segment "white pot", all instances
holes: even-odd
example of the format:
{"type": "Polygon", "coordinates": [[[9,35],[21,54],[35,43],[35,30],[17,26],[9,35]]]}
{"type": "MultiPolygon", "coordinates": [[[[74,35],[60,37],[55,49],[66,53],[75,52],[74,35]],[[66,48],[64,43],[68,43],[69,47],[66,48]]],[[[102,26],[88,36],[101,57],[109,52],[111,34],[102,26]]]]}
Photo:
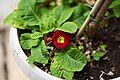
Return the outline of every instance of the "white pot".
{"type": "MultiPolygon", "coordinates": [[[[12,51],[12,52],[17,63],[25,74],[29,77],[30,80],[62,80],[62,79],[55,77],[45,72],[39,68],[35,66],[28,64],[27,60],[26,62],[27,58],[27,57],[23,51],[19,43],[18,34],[17,29],[15,28],[11,28],[10,31],[10,35],[9,40],[10,38],[10,44],[12,51]]],[[[120,77],[116,78],[111,80],[120,80],[120,77]]]]}
{"type": "Polygon", "coordinates": [[[30,80],[62,80],[62,79],[55,77],[47,73],[35,66],[28,64],[27,60],[26,62],[27,58],[27,57],[23,51],[19,43],[18,35],[17,30],[18,29],[12,28],[10,30],[10,38],[9,36],[10,42],[10,46],[12,50],[13,55],[17,63],[25,74],[29,77],[30,80]]]}

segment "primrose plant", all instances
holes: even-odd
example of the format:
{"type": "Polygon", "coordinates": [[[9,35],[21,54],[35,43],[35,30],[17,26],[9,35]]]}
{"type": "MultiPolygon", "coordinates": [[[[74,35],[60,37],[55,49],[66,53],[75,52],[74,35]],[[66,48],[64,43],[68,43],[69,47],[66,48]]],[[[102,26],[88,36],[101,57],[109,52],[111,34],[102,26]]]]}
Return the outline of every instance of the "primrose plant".
{"type": "MultiPolygon", "coordinates": [[[[75,43],[75,42],[74,38],[77,31],[83,23],[87,16],[86,15],[90,10],[88,7],[83,4],[79,3],[73,6],[67,4],[57,5],[56,4],[54,1],[50,3],[46,6],[43,5],[42,7],[38,5],[41,1],[45,2],[45,0],[20,0],[20,1],[16,10],[15,10],[10,14],[8,15],[4,21],[5,24],[8,24],[13,27],[16,28],[21,31],[20,36],[20,42],[21,46],[24,51],[28,51],[30,54],[27,61],[31,64],[38,63],[42,65],[43,67],[49,64],[50,69],[50,73],[55,76],[60,78],[64,78],[68,80],[72,80],[74,76],[74,72],[78,71],[77,72],[82,70],[87,64],[90,60],[90,58],[87,58],[82,50],[78,48],[80,45],[75,43]],[[70,43],[73,43],[77,46],[74,46],[70,43]],[[55,5],[51,5],[51,3],[55,3],[55,5]]],[[[103,56],[103,54],[98,52],[97,53],[92,55],[93,56],[95,60],[99,60],[99,58],[103,56]]],[[[63,4],[64,2],[64,0],[63,0],[63,4]]]]}

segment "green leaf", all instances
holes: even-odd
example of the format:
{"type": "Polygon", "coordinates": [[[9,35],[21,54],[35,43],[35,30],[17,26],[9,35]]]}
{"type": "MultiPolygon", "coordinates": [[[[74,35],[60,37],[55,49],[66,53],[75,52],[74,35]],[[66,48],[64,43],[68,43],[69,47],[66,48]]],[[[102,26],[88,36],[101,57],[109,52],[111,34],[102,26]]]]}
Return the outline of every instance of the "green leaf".
{"type": "Polygon", "coordinates": [[[74,2],[74,0],[62,0],[62,3],[65,4],[70,4],[74,2]]]}
{"type": "Polygon", "coordinates": [[[33,32],[35,33],[31,34],[31,38],[33,39],[37,39],[44,36],[43,35],[41,32],[33,32]]]}
{"type": "Polygon", "coordinates": [[[55,62],[51,63],[50,68],[51,74],[57,77],[61,78],[62,76],[62,69],[60,69],[60,66],[57,62],[53,61],[55,62]]]}
{"type": "Polygon", "coordinates": [[[59,26],[67,20],[69,19],[73,12],[73,8],[68,7],[64,7],[63,11],[60,12],[62,12],[60,17],[57,23],[58,23],[59,26]]]}
{"type": "Polygon", "coordinates": [[[54,31],[55,28],[54,28],[47,30],[43,31],[43,34],[46,34],[54,31]]]}
{"type": "Polygon", "coordinates": [[[37,0],[37,3],[43,3],[47,0],[37,0]]]}
{"type": "Polygon", "coordinates": [[[72,15],[70,19],[73,21],[84,15],[84,14],[86,11],[90,11],[88,7],[83,4],[79,3],[81,4],[78,4],[78,6],[76,6],[72,9],[74,10],[72,15]]]}
{"type": "Polygon", "coordinates": [[[83,44],[82,46],[81,44],[79,47],[78,45],[78,49],[83,50],[84,48],[83,44]]]}
{"type": "Polygon", "coordinates": [[[4,20],[4,24],[8,24],[12,27],[22,29],[26,29],[28,27],[24,26],[24,19],[19,16],[17,11],[13,11],[12,13],[7,16],[4,20]]]}
{"type": "MultiPolygon", "coordinates": [[[[54,29],[56,26],[55,19],[50,15],[48,16],[49,15],[43,16],[42,16],[41,20],[42,18],[41,22],[42,20],[41,31],[43,32],[48,31],[49,29],[49,31],[54,29]]],[[[45,14],[45,13],[44,12],[44,14],[45,14]]]]}
{"type": "Polygon", "coordinates": [[[71,33],[75,33],[77,30],[77,25],[75,23],[71,22],[67,22],[65,23],[60,27],[56,28],[56,30],[65,31],[63,32],[71,33]]]}
{"type": "Polygon", "coordinates": [[[108,47],[106,44],[102,44],[101,43],[100,48],[104,49],[108,47]]]}
{"type": "Polygon", "coordinates": [[[120,0],[116,0],[114,1],[113,1],[109,8],[111,9],[116,7],[120,5],[120,0]]]}
{"type": "Polygon", "coordinates": [[[23,17],[25,21],[25,25],[32,26],[39,25],[41,21],[40,20],[40,14],[41,16],[40,11],[37,5],[36,4],[36,0],[20,0],[19,4],[18,5],[18,11],[19,15],[23,17]]]}
{"type": "Polygon", "coordinates": [[[59,19],[62,13],[64,6],[62,5],[58,6],[57,6],[54,8],[52,14],[53,12],[53,16],[57,21],[59,19]]]}
{"type": "Polygon", "coordinates": [[[59,78],[63,77],[67,80],[72,80],[74,75],[74,72],[77,71],[81,71],[87,63],[88,59],[87,57],[86,59],[86,57],[79,49],[70,47],[71,48],[68,48],[64,50],[63,50],[59,53],[55,53],[55,55],[53,59],[53,63],[52,61],[50,68],[51,74],[57,77],[61,77],[59,78]]]}
{"type": "Polygon", "coordinates": [[[86,11],[83,15],[85,17],[87,17],[89,15],[90,11],[86,11]]]}
{"type": "Polygon", "coordinates": [[[73,21],[77,26],[78,29],[81,27],[84,22],[86,18],[82,16],[80,16],[80,17],[73,21]]]}
{"type": "Polygon", "coordinates": [[[32,62],[36,62],[44,64],[43,65],[47,64],[50,57],[50,55],[47,49],[49,49],[45,44],[44,39],[38,46],[31,49],[31,56],[28,57],[29,63],[32,64],[34,63],[32,62]]]}
{"type": "Polygon", "coordinates": [[[64,80],[72,80],[74,75],[74,72],[70,71],[67,71],[63,69],[61,69],[60,65],[56,62],[52,63],[51,62],[50,70],[52,75],[53,75],[60,78],[63,77],[66,79],[64,80]]]}
{"type": "Polygon", "coordinates": [[[97,61],[101,58],[99,57],[101,57],[105,54],[102,52],[96,52],[91,55],[92,57],[93,55],[93,59],[97,61]]]}
{"type": "Polygon", "coordinates": [[[20,43],[23,49],[28,50],[32,48],[33,46],[37,46],[38,45],[40,40],[38,39],[32,39],[31,37],[31,33],[25,33],[21,35],[20,38],[20,43]]]}
{"type": "Polygon", "coordinates": [[[40,29],[42,32],[48,29],[49,28],[49,24],[50,22],[48,17],[50,17],[45,13],[43,13],[41,17],[41,27],[40,28],[42,29],[40,29]]]}
{"type": "Polygon", "coordinates": [[[64,70],[62,71],[63,75],[64,79],[65,77],[65,80],[73,80],[74,74],[74,72],[64,70]]]}
{"type": "Polygon", "coordinates": [[[59,65],[60,65],[62,69],[64,69],[68,71],[81,71],[87,63],[88,60],[85,56],[79,49],[76,48],[73,48],[69,49],[66,53],[66,50],[64,50],[60,53],[56,53],[58,54],[54,57],[54,61],[57,61],[59,65]]]}
{"type": "Polygon", "coordinates": [[[113,10],[115,17],[120,18],[120,9],[119,11],[120,7],[115,7],[117,8],[113,8],[113,10]]]}
{"type": "MultiPolygon", "coordinates": [[[[56,27],[56,22],[55,18],[54,18],[52,13],[51,10],[47,10],[47,13],[45,10],[43,14],[42,12],[41,21],[41,32],[44,32],[52,29],[56,27]],[[49,12],[49,13],[48,14],[48,12],[49,12]]],[[[42,9],[41,11],[43,11],[42,9]]]]}

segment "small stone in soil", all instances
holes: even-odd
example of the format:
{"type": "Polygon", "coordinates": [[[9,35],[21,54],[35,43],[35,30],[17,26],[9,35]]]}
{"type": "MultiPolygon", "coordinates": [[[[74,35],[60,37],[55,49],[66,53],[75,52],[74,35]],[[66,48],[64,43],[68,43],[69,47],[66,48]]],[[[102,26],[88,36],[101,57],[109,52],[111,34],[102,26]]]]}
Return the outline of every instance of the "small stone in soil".
{"type": "Polygon", "coordinates": [[[103,58],[103,60],[108,60],[108,56],[104,57],[106,58],[103,58]]]}
{"type": "Polygon", "coordinates": [[[110,72],[106,75],[113,76],[114,76],[114,73],[112,71],[108,71],[110,72]]]}
{"type": "Polygon", "coordinates": [[[85,54],[87,58],[90,58],[90,51],[86,51],[85,54]]]}
{"type": "Polygon", "coordinates": [[[85,40],[85,37],[84,36],[79,39],[81,40],[85,40]]]}
{"type": "Polygon", "coordinates": [[[51,74],[49,70],[48,74],[51,74]]]}
{"type": "Polygon", "coordinates": [[[118,41],[120,41],[120,37],[119,36],[115,36],[115,40],[118,41]]]}
{"type": "Polygon", "coordinates": [[[94,79],[91,75],[90,78],[90,79],[94,79]]]}
{"type": "Polygon", "coordinates": [[[119,47],[120,49],[120,46],[118,46],[119,47]]]}
{"type": "Polygon", "coordinates": [[[83,73],[86,74],[86,72],[83,73]]]}
{"type": "Polygon", "coordinates": [[[85,54],[85,55],[89,55],[90,53],[90,51],[86,51],[85,54]]]}
{"type": "Polygon", "coordinates": [[[111,69],[114,73],[115,71],[115,67],[112,67],[111,69]]]}
{"type": "Polygon", "coordinates": [[[92,44],[90,41],[89,43],[90,47],[92,44]]]}
{"type": "Polygon", "coordinates": [[[48,69],[45,69],[45,72],[48,72],[48,69]]]}
{"type": "Polygon", "coordinates": [[[105,72],[104,71],[100,71],[102,72],[100,76],[99,77],[100,80],[104,80],[102,77],[105,72]]]}
{"type": "Polygon", "coordinates": [[[94,66],[92,62],[91,61],[90,66],[92,68],[96,68],[95,64],[94,66]]]}
{"type": "Polygon", "coordinates": [[[89,44],[87,43],[85,45],[87,49],[89,46],[89,44]]]}

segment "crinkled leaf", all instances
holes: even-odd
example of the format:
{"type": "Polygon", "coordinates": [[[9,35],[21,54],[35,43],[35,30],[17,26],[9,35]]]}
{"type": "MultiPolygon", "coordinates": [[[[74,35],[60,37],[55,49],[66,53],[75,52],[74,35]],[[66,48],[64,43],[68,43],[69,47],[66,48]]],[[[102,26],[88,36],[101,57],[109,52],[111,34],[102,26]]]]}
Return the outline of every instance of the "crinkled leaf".
{"type": "Polygon", "coordinates": [[[71,22],[67,22],[65,23],[60,27],[56,28],[56,30],[65,31],[63,32],[71,33],[75,33],[77,30],[77,25],[75,23],[71,22]]]}
{"type": "Polygon", "coordinates": [[[33,39],[37,39],[44,36],[43,35],[41,32],[33,32],[35,33],[31,34],[31,38],[33,39]]]}
{"type": "Polygon", "coordinates": [[[39,25],[41,21],[40,20],[40,14],[41,16],[40,11],[37,5],[36,4],[36,0],[20,0],[19,4],[18,5],[18,11],[19,15],[23,17],[25,21],[25,25],[32,26],[39,25]]]}
{"type": "Polygon", "coordinates": [[[60,12],[62,12],[60,17],[58,21],[58,25],[60,25],[65,22],[65,21],[69,19],[73,12],[73,8],[67,7],[65,5],[63,11],[60,12]]]}
{"type": "Polygon", "coordinates": [[[62,71],[63,75],[64,79],[65,77],[65,80],[73,80],[74,74],[74,72],[64,70],[62,71]]]}
{"type": "Polygon", "coordinates": [[[65,50],[60,53],[56,53],[58,54],[54,57],[54,61],[58,62],[58,63],[61,67],[61,68],[66,70],[69,71],[81,71],[85,65],[86,65],[88,60],[85,56],[79,49],[75,48],[73,48],[69,49],[66,53],[66,50],[65,50]]]}
{"type": "Polygon", "coordinates": [[[20,43],[23,49],[28,50],[32,48],[33,46],[37,46],[38,45],[40,40],[38,39],[32,39],[31,37],[31,33],[25,33],[21,35],[20,38],[20,43]]]}
{"type": "Polygon", "coordinates": [[[50,55],[47,49],[49,49],[45,44],[45,42],[43,40],[38,46],[31,49],[31,57],[30,55],[28,59],[30,64],[34,64],[32,63],[35,62],[42,63],[43,65],[47,64],[50,57],[50,55]]]}
{"type": "Polygon", "coordinates": [[[73,21],[77,26],[78,29],[81,27],[85,20],[85,17],[82,16],[73,21]]]}
{"type": "Polygon", "coordinates": [[[52,75],[53,75],[60,78],[62,77],[62,69],[60,69],[60,66],[57,62],[53,61],[55,62],[51,63],[50,70],[52,75]]]}
{"type": "Polygon", "coordinates": [[[94,60],[98,61],[100,58],[101,57],[105,54],[102,52],[98,52],[98,51],[92,54],[94,60]]]}
{"type": "Polygon", "coordinates": [[[17,11],[14,11],[6,17],[4,21],[4,24],[8,24],[13,27],[16,28],[22,29],[26,29],[28,27],[24,26],[24,19],[19,16],[17,11]]]}
{"type": "Polygon", "coordinates": [[[50,70],[52,75],[53,75],[60,78],[63,77],[66,79],[64,80],[72,80],[74,75],[74,72],[70,71],[67,71],[63,69],[61,69],[60,65],[56,62],[52,63],[51,62],[50,70]]]}
{"type": "Polygon", "coordinates": [[[53,59],[53,62],[51,63],[50,70],[52,75],[59,77],[63,77],[67,80],[72,80],[74,75],[74,72],[77,71],[81,71],[87,63],[88,59],[87,57],[86,59],[86,57],[79,49],[70,47],[71,48],[68,48],[64,50],[63,50],[59,53],[55,53],[55,55],[53,59]]]}

